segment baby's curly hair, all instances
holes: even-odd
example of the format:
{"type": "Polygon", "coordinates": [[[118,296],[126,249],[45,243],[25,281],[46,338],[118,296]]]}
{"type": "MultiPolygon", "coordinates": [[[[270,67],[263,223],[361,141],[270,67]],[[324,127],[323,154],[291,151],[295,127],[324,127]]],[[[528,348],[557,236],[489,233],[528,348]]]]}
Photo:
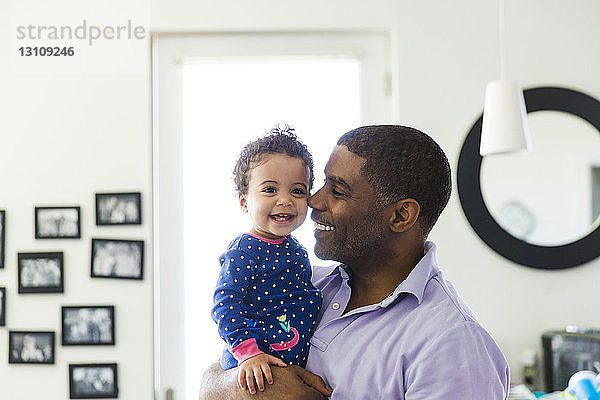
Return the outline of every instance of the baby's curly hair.
{"type": "Polygon", "coordinates": [[[270,154],[283,154],[301,159],[305,165],[309,168],[309,192],[312,187],[314,179],[312,155],[307,148],[296,136],[293,128],[286,124],[282,129],[278,124],[269,131],[266,135],[247,144],[242,150],[233,170],[233,178],[236,191],[240,194],[247,194],[248,190],[249,176],[252,169],[263,161],[265,155],[270,154]]]}

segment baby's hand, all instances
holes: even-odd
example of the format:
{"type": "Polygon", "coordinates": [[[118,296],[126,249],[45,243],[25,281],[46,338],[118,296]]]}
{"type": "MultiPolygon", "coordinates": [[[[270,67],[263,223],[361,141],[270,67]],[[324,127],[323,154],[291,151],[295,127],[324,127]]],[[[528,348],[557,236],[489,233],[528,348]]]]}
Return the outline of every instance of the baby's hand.
{"type": "Polygon", "coordinates": [[[238,379],[240,387],[245,390],[247,386],[251,394],[256,394],[254,383],[255,380],[260,391],[264,391],[264,387],[263,372],[268,383],[272,385],[273,381],[271,370],[268,364],[284,367],[288,366],[280,359],[263,353],[246,360],[239,365],[239,374],[238,379]]]}

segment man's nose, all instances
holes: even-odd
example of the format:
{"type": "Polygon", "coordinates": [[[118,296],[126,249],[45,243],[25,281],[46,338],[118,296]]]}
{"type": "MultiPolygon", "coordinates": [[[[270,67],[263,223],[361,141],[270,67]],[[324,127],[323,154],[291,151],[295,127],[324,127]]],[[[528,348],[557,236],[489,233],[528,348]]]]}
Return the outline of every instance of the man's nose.
{"type": "Polygon", "coordinates": [[[323,209],[324,205],[322,198],[322,192],[323,188],[322,188],[318,190],[318,191],[308,198],[308,204],[310,208],[321,210],[323,209]]]}

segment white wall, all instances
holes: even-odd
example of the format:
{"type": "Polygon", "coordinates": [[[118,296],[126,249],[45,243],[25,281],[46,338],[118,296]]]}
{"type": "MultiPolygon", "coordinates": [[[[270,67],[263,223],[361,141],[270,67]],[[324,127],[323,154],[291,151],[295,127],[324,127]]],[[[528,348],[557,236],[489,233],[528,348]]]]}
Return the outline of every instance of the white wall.
{"type": "MultiPolygon", "coordinates": [[[[121,74],[70,73],[24,74],[11,68],[12,57],[17,51],[8,34],[8,28],[17,5],[2,1],[0,5],[0,52],[3,56],[0,62],[0,208],[7,211],[6,268],[0,271],[0,286],[7,286],[7,326],[0,329],[0,399],[20,400],[68,398],[68,363],[117,362],[120,385],[120,399],[151,399],[153,374],[152,335],[153,328],[151,226],[152,221],[150,95],[148,72],[121,74]],[[65,305],[95,305],[115,305],[116,346],[61,346],[60,306],[65,305]],[[90,278],[91,237],[140,239],[145,241],[145,275],[143,281],[90,278]],[[17,294],[17,251],[64,250],[65,294],[17,294]],[[143,226],[95,227],[94,193],[100,191],[141,191],[143,226]],[[52,365],[8,365],[8,330],[51,330],[56,332],[56,363],[52,365]],[[34,240],[33,206],[42,205],[80,205],[82,214],[82,238],[67,240],[34,240]]],[[[106,58],[104,65],[118,64],[119,60],[106,58]]],[[[59,18],[49,18],[46,23],[65,23],[59,18]]],[[[84,15],[77,13],[72,17],[80,22],[84,15]]],[[[62,12],[69,13],[69,7],[64,7],[62,12]]]]}
{"type": "MultiPolygon", "coordinates": [[[[88,277],[90,236],[138,238],[151,242],[151,147],[149,59],[146,44],[127,43],[135,49],[136,58],[112,57],[111,47],[98,46],[92,70],[107,70],[111,73],[20,74],[13,71],[15,46],[10,38],[15,33],[4,31],[0,37],[0,54],[11,55],[0,58],[0,209],[8,210],[7,267],[0,271],[0,285],[6,285],[9,304],[6,324],[12,329],[59,329],[59,305],[74,303],[112,303],[117,307],[117,345],[113,348],[58,348],[55,366],[8,366],[5,345],[0,345],[0,379],[9,399],[66,398],[68,362],[95,360],[115,360],[120,364],[121,399],[149,399],[152,395],[152,285],[150,267],[143,282],[93,280],[88,277]],[[16,295],[16,251],[61,248],[66,252],[66,286],[64,295],[16,295]],[[125,228],[97,228],[93,222],[93,192],[112,190],[139,190],[143,193],[144,226],[125,228]],[[40,242],[33,239],[33,206],[40,203],[82,205],[83,235],[80,241],[40,242]]],[[[445,149],[455,172],[460,147],[467,131],[481,112],[485,82],[498,77],[497,8],[496,1],[404,1],[382,0],[367,2],[343,0],[290,2],[266,0],[228,2],[167,0],[97,3],[64,1],[51,3],[56,14],[72,23],[101,14],[103,23],[115,23],[130,19],[155,31],[216,31],[364,29],[391,30],[392,36],[398,121],[428,131],[445,149]],[[111,14],[119,17],[117,22],[110,22],[111,14]]],[[[522,267],[505,260],[483,244],[466,222],[455,193],[431,237],[440,244],[438,257],[442,267],[485,326],[492,332],[510,361],[515,380],[519,380],[518,357],[524,347],[538,347],[542,330],[572,324],[600,326],[600,315],[581,305],[595,303],[599,287],[600,259],[570,270],[547,272],[522,267]]],[[[599,1],[587,0],[567,2],[556,0],[506,1],[508,75],[526,87],[556,85],[575,87],[600,99],[600,48],[599,1]]],[[[0,26],[7,27],[16,12],[22,18],[23,7],[5,0],[0,3],[0,26]]],[[[7,328],[0,328],[0,343],[8,343],[7,328]]],[[[43,15],[34,7],[29,11],[43,21],[43,15]]],[[[150,265],[151,255],[147,251],[146,266],[150,265]]]]}

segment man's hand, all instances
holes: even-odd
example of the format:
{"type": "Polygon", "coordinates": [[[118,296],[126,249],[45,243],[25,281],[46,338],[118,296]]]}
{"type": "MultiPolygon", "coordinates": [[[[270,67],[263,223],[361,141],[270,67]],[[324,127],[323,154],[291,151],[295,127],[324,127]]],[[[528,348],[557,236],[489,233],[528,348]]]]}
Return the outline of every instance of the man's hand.
{"type": "Polygon", "coordinates": [[[331,389],[327,388],[320,377],[298,366],[290,366],[283,368],[275,366],[271,367],[274,383],[265,387],[265,391],[252,394],[240,388],[238,382],[238,368],[223,371],[217,362],[208,368],[201,380],[200,400],[322,400],[331,395],[331,389]]]}
{"type": "Polygon", "coordinates": [[[295,372],[297,377],[302,380],[303,383],[313,388],[319,392],[322,396],[329,397],[332,393],[332,389],[327,386],[321,377],[306,370],[306,369],[296,366],[295,367],[295,372]]]}

